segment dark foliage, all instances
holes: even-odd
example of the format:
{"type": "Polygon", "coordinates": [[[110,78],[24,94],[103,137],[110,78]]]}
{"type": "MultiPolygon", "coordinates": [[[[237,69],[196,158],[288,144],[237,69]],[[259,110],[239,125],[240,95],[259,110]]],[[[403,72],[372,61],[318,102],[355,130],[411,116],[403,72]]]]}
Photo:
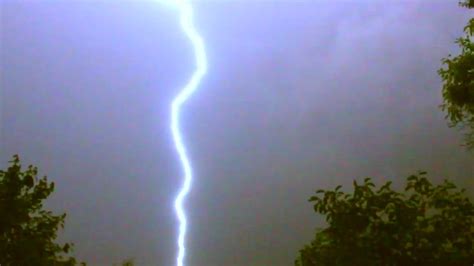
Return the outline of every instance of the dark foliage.
{"type": "Polygon", "coordinates": [[[68,256],[72,248],[72,244],[68,243],[61,245],[53,243],[57,236],[57,230],[64,227],[65,214],[59,215],[54,215],[51,211],[43,210],[43,202],[54,190],[54,183],[48,182],[47,177],[37,178],[38,169],[30,165],[26,170],[22,170],[19,157],[15,155],[6,171],[0,170],[0,265],[5,266],[70,266],[77,265],[76,260],[72,257],[68,256]]]}
{"type": "MultiPolygon", "coordinates": [[[[442,60],[443,64],[446,68],[440,68],[438,72],[443,81],[443,86],[442,90],[443,102],[441,106],[442,110],[447,112],[446,118],[449,119],[451,127],[458,127],[466,132],[465,139],[465,145],[470,149],[474,148],[474,45],[473,41],[474,33],[474,17],[468,23],[464,29],[465,35],[457,39],[456,42],[461,49],[461,53],[454,57],[450,55],[442,60]]],[[[474,0],[467,0],[459,3],[460,5],[469,9],[474,8],[474,0]]]]}
{"type": "Polygon", "coordinates": [[[459,4],[464,7],[470,8],[474,8],[474,0],[463,0],[465,1],[461,1],[459,4]]]}
{"type": "Polygon", "coordinates": [[[426,177],[424,171],[408,177],[405,191],[401,193],[391,189],[391,181],[376,189],[370,178],[365,179],[363,184],[354,183],[354,190],[352,194],[340,191],[341,185],[334,190],[319,190],[309,201],[313,203],[315,211],[326,216],[328,227],[317,232],[313,241],[302,249],[294,265],[301,266],[326,265],[428,265],[472,265],[474,261],[474,207],[467,196],[451,182],[446,181],[440,185],[432,185],[426,177]]]}

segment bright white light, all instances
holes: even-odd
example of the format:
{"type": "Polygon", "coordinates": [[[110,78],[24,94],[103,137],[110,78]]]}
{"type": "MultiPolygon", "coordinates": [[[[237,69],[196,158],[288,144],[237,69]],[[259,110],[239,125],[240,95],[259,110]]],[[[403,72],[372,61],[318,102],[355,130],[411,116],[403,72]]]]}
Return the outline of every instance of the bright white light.
{"type": "Polygon", "coordinates": [[[175,146],[181,163],[183,168],[184,178],[183,184],[178,194],[175,199],[174,207],[179,221],[178,252],[176,260],[177,266],[183,266],[186,249],[185,246],[185,238],[187,226],[187,221],[185,212],[183,206],[183,202],[191,187],[192,179],[192,168],[184,145],[179,127],[179,122],[180,108],[197,88],[200,81],[207,71],[207,67],[206,56],[203,41],[201,37],[196,30],[193,24],[193,12],[192,7],[187,0],[175,0],[174,2],[179,10],[180,22],[182,29],[194,47],[196,65],[196,69],[190,80],[186,85],[172,101],[171,112],[171,129],[175,146]]]}

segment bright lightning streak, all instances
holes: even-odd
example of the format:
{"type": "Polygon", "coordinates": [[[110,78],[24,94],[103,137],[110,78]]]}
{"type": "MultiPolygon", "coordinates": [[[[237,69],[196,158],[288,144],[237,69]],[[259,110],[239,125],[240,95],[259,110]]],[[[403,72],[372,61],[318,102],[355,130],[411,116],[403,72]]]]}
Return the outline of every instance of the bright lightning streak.
{"type": "Polygon", "coordinates": [[[180,12],[180,22],[182,29],[193,45],[194,49],[196,65],[196,69],[190,80],[186,85],[172,101],[171,112],[171,129],[175,146],[183,168],[184,176],[184,182],[178,194],[175,199],[174,207],[179,221],[178,250],[178,254],[176,260],[178,266],[183,266],[185,254],[185,238],[187,226],[187,220],[183,206],[183,202],[191,187],[192,177],[192,168],[184,145],[179,127],[179,120],[180,108],[197,88],[202,78],[205,74],[207,70],[207,63],[203,40],[193,25],[193,12],[192,7],[187,0],[174,0],[180,12]]]}

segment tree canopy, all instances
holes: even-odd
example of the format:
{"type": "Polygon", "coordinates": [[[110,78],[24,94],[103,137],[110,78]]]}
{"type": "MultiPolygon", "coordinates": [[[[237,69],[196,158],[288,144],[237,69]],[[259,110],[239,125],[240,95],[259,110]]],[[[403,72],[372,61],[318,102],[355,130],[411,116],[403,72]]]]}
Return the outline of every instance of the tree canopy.
{"type": "MultiPolygon", "coordinates": [[[[442,59],[443,66],[438,72],[443,82],[442,94],[443,98],[442,110],[447,112],[446,118],[449,119],[451,127],[458,127],[466,132],[465,137],[465,145],[470,149],[474,148],[474,44],[473,40],[474,32],[474,19],[472,17],[464,29],[464,36],[460,37],[456,41],[461,50],[460,54],[454,57],[450,55],[446,58],[442,59]]],[[[462,6],[469,9],[474,8],[474,0],[466,0],[459,3],[462,6]]]]}
{"type": "Polygon", "coordinates": [[[317,231],[314,240],[302,249],[295,263],[296,266],[331,265],[465,265],[471,265],[474,261],[474,206],[465,194],[465,190],[459,190],[453,183],[446,181],[439,185],[433,185],[426,177],[425,171],[408,177],[404,192],[393,191],[389,181],[377,189],[370,178],[366,178],[363,184],[353,183],[354,193],[341,192],[341,185],[332,190],[319,190],[308,200],[314,204],[315,212],[325,215],[328,226],[317,231]]]}
{"type": "Polygon", "coordinates": [[[47,177],[37,178],[38,169],[30,165],[24,171],[21,166],[19,157],[15,155],[6,171],[0,169],[0,266],[70,266],[77,265],[76,259],[68,255],[71,251],[72,243],[66,243],[61,245],[54,242],[57,236],[57,230],[64,227],[65,214],[55,215],[50,211],[43,209],[43,202],[54,190],[54,182],[48,182],[47,177]]]}

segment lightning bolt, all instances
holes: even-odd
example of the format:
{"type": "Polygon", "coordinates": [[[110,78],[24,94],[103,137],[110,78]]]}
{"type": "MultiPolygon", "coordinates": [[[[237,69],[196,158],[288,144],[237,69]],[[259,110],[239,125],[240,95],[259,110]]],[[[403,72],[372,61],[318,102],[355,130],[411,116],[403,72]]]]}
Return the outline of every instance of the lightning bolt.
{"type": "Polygon", "coordinates": [[[195,56],[196,69],[188,83],[182,89],[173,100],[171,106],[171,129],[176,150],[183,169],[184,175],[183,183],[175,199],[174,205],[176,214],[179,221],[179,233],[177,241],[178,247],[178,252],[176,260],[177,266],[183,266],[184,259],[186,250],[185,245],[185,239],[187,227],[187,221],[185,211],[183,207],[183,202],[190,190],[193,177],[192,168],[182,137],[179,126],[180,111],[182,106],[196,90],[201,80],[206,73],[207,69],[207,63],[203,39],[196,30],[193,23],[193,10],[191,4],[186,0],[175,0],[174,2],[179,9],[180,23],[183,31],[193,45],[195,56]]]}

